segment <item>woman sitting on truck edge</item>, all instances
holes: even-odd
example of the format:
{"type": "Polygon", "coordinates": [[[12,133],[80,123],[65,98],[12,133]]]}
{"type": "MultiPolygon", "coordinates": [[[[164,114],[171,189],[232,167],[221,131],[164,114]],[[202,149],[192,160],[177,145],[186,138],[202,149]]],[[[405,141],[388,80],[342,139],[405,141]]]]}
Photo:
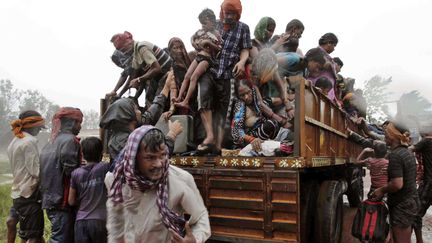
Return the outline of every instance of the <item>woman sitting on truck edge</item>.
{"type": "Polygon", "coordinates": [[[234,109],[234,117],[231,124],[233,141],[238,146],[243,147],[250,143],[255,151],[261,151],[261,144],[264,140],[273,139],[280,141],[282,141],[290,131],[287,129],[290,125],[287,119],[276,114],[264,103],[260,94],[257,88],[251,81],[242,79],[236,85],[237,98],[234,109]]]}

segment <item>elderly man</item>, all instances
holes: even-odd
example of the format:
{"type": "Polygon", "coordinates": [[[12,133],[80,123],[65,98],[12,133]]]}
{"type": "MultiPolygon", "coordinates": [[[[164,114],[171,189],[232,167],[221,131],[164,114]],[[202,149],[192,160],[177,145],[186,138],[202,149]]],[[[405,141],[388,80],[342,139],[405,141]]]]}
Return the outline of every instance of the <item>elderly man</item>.
{"type": "MultiPolygon", "coordinates": [[[[121,160],[116,166],[113,177],[108,173],[106,183],[110,190],[107,206],[108,216],[107,225],[109,242],[120,242],[123,238],[124,242],[205,242],[210,236],[210,229],[208,213],[192,176],[187,172],[177,167],[169,165],[168,152],[165,136],[161,131],[152,126],[142,126],[131,133],[123,153],[119,156],[121,160]],[[182,215],[187,212],[191,217],[187,223],[182,215]]],[[[166,136],[175,138],[176,134],[169,132],[166,136]]]]}
{"type": "Polygon", "coordinates": [[[44,222],[44,218],[40,200],[40,194],[38,187],[40,181],[39,172],[39,153],[37,145],[37,140],[35,137],[45,125],[45,121],[39,113],[31,110],[20,113],[19,118],[11,123],[13,133],[15,137],[9,145],[7,151],[13,174],[13,179],[11,191],[11,196],[13,200],[13,207],[17,213],[20,225],[19,236],[23,241],[30,242],[41,242],[43,236],[44,222]]]}
{"type": "Polygon", "coordinates": [[[132,68],[130,80],[131,87],[135,87],[138,91],[135,97],[136,99],[141,94],[146,86],[146,106],[149,106],[157,93],[161,91],[165,82],[166,75],[170,68],[172,63],[171,57],[164,50],[153,44],[146,41],[138,42],[134,41],[131,33],[126,31],[123,33],[114,35],[111,40],[116,49],[126,54],[132,56],[131,66],[132,68]]]}
{"type": "Polygon", "coordinates": [[[46,209],[48,217],[51,222],[51,238],[50,242],[73,242],[73,224],[74,220],[72,211],[68,203],[68,197],[71,172],[79,166],[81,162],[81,150],[79,140],[76,136],[80,131],[83,115],[79,108],[63,107],[54,116],[52,122],[52,132],[50,142],[42,149],[40,157],[41,169],[40,167],[41,176],[42,208],[46,209]]]}

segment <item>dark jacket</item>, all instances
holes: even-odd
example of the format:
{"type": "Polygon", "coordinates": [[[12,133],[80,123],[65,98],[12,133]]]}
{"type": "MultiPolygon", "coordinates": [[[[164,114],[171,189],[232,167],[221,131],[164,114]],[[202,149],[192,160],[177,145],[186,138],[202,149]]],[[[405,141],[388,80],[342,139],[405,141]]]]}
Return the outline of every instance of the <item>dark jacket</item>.
{"type": "MultiPolygon", "coordinates": [[[[136,119],[133,101],[129,98],[120,98],[108,107],[107,111],[103,115],[99,125],[100,127],[108,130],[109,136],[108,148],[111,159],[115,159],[126,144],[129,135],[132,131],[129,130],[129,123],[136,119]]],[[[141,120],[139,125],[143,124],[146,125],[155,125],[162,113],[167,99],[168,98],[161,94],[156,96],[152,104],[142,115],[141,120]]]]}
{"type": "Polygon", "coordinates": [[[52,143],[48,143],[42,150],[40,154],[40,174],[41,182],[40,187],[42,195],[42,208],[47,209],[62,209],[65,207],[64,202],[64,189],[69,185],[68,181],[70,178],[71,172],[80,165],[81,153],[80,145],[75,136],[72,132],[63,130],[52,143]]]}

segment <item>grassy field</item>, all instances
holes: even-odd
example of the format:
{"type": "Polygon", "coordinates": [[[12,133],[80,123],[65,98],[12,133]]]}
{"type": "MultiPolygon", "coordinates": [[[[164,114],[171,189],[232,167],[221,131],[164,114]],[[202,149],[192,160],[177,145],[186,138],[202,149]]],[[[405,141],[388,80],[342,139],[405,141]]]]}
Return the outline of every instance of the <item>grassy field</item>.
{"type": "MultiPolygon", "coordinates": [[[[8,218],[10,208],[12,204],[12,200],[10,196],[10,184],[3,184],[5,185],[0,185],[0,237],[0,243],[6,243],[6,235],[7,231],[6,224],[7,216],[8,218]]],[[[46,215],[45,216],[45,222],[44,237],[46,241],[49,239],[50,225],[49,221],[46,215]]],[[[18,237],[17,235],[16,242],[20,242],[18,237]]]]}

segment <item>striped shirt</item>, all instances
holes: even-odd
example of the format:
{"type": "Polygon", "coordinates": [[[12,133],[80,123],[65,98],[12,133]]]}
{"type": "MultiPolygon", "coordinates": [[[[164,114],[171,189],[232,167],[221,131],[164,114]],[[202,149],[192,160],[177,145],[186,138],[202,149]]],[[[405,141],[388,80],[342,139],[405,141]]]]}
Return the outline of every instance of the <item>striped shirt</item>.
{"type": "Polygon", "coordinates": [[[226,31],[223,28],[223,24],[218,20],[216,28],[221,33],[222,39],[222,49],[217,60],[218,65],[212,70],[215,75],[216,79],[229,79],[233,78],[232,70],[237,63],[240,59],[241,50],[246,49],[252,49],[252,43],[250,37],[250,31],[248,25],[241,22],[238,22],[235,27],[226,31]]]}
{"type": "Polygon", "coordinates": [[[416,183],[416,161],[414,155],[409,151],[407,147],[399,146],[394,149],[388,156],[389,163],[388,168],[388,176],[389,180],[402,177],[403,179],[403,187],[395,193],[388,193],[388,205],[395,206],[400,203],[407,199],[417,196],[416,183]]]}
{"type": "Polygon", "coordinates": [[[172,60],[168,53],[162,49],[155,45],[151,43],[146,41],[140,42],[134,42],[134,48],[132,64],[132,68],[136,70],[142,68],[145,72],[149,70],[152,63],[156,61],[158,62],[162,70],[167,70],[170,68],[172,60]]]}

